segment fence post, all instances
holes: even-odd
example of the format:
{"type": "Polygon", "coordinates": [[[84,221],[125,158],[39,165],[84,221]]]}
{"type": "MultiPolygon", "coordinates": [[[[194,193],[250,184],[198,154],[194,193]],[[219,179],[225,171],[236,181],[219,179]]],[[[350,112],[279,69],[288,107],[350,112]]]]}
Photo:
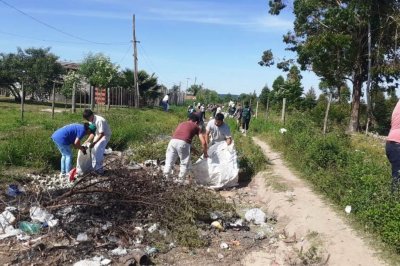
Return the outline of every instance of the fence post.
{"type": "Polygon", "coordinates": [[[283,123],[284,126],[285,124],[285,112],[286,102],[286,98],[283,98],[283,102],[282,111],[281,120],[283,123]]]}
{"type": "Polygon", "coordinates": [[[329,94],[327,107],[324,120],[323,134],[325,135],[326,134],[327,124],[329,111],[332,97],[332,94],[329,94]]]}

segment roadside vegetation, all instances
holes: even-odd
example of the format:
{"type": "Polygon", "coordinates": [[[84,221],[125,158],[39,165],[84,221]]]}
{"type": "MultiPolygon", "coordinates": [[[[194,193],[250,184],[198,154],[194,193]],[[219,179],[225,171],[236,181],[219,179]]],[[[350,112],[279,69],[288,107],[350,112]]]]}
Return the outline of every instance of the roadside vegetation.
{"type": "Polygon", "coordinates": [[[271,115],[267,121],[259,120],[253,122],[253,129],[272,145],[276,149],[282,152],[286,160],[321,192],[331,200],[343,211],[347,205],[351,205],[351,214],[364,230],[379,235],[382,241],[392,247],[396,252],[400,252],[400,234],[398,229],[400,225],[400,197],[399,193],[391,194],[391,170],[384,151],[384,144],[382,140],[360,134],[350,135],[345,134],[340,124],[331,125],[331,130],[323,136],[320,124],[308,113],[301,113],[293,111],[288,116],[284,127],[276,115],[271,115]],[[287,129],[286,133],[280,133],[281,128],[287,129]]]}

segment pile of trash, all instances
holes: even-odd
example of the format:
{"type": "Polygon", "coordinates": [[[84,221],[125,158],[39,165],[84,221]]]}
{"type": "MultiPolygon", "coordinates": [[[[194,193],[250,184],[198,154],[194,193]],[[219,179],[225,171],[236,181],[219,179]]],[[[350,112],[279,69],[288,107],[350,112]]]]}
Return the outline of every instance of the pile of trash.
{"type": "MultiPolygon", "coordinates": [[[[62,179],[55,175],[29,175],[26,183],[9,185],[1,196],[0,207],[3,211],[0,215],[0,252],[8,255],[1,261],[11,264],[41,264],[44,260],[48,264],[99,265],[107,265],[112,263],[144,265],[160,256],[180,247],[198,248],[212,246],[219,234],[228,239],[219,244],[219,249],[232,250],[244,250],[254,245],[254,241],[265,239],[266,233],[260,233],[259,228],[263,228],[266,217],[261,211],[252,211],[241,219],[232,205],[227,203],[221,195],[214,191],[195,185],[176,184],[164,178],[162,172],[163,164],[156,160],[148,160],[142,163],[136,163],[130,159],[131,151],[123,152],[108,150],[105,161],[106,169],[105,175],[97,175],[90,172],[81,174],[72,182],[67,178],[62,179]],[[232,234],[237,234],[232,241],[228,240],[232,234]],[[257,230],[251,229],[255,225],[257,230]]],[[[219,253],[218,258],[225,256],[219,253]]]]}

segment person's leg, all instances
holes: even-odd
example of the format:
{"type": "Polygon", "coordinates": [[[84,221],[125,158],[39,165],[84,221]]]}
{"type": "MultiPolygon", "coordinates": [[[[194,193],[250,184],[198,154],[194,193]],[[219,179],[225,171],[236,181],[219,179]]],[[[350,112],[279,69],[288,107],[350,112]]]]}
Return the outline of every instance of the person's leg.
{"type": "Polygon", "coordinates": [[[250,119],[246,120],[246,132],[249,128],[250,119]]]}
{"type": "Polygon", "coordinates": [[[104,172],[103,166],[104,156],[105,149],[108,142],[106,138],[104,136],[100,141],[96,143],[97,144],[93,147],[92,154],[92,165],[95,171],[101,174],[104,172]]]}
{"type": "Polygon", "coordinates": [[[183,141],[181,141],[180,145],[179,143],[178,153],[180,160],[180,171],[178,177],[181,179],[183,179],[186,175],[190,169],[190,149],[191,145],[183,141]]]}
{"type": "Polygon", "coordinates": [[[56,143],[56,145],[62,156],[61,157],[61,164],[60,166],[61,170],[61,174],[68,174],[71,168],[72,156],[72,151],[70,146],[68,145],[64,145],[56,143]]]}
{"type": "Polygon", "coordinates": [[[168,178],[171,173],[171,171],[178,157],[178,153],[176,147],[176,140],[172,139],[169,143],[166,152],[166,158],[164,170],[163,172],[166,177],[168,178]]]}
{"type": "Polygon", "coordinates": [[[73,156],[72,150],[70,145],[66,145],[65,148],[65,153],[64,151],[65,159],[65,173],[68,174],[72,168],[73,156]]]}
{"type": "Polygon", "coordinates": [[[400,143],[392,142],[387,142],[386,145],[386,155],[392,167],[392,192],[393,192],[399,189],[400,181],[399,177],[400,165],[400,143]]]}

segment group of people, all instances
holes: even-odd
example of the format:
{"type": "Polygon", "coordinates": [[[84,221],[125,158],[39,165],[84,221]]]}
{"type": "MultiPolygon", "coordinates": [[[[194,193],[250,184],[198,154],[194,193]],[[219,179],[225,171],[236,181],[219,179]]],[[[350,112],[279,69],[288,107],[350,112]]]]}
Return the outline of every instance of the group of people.
{"type": "Polygon", "coordinates": [[[164,172],[165,177],[169,178],[172,172],[174,165],[178,158],[180,159],[180,167],[177,181],[183,182],[190,168],[190,154],[192,150],[196,154],[201,154],[191,145],[194,137],[198,136],[201,143],[203,157],[208,159],[208,147],[222,141],[226,141],[228,145],[232,145],[232,137],[229,126],[224,121],[224,116],[221,112],[217,114],[214,119],[210,120],[204,129],[204,123],[201,119],[202,115],[197,115],[195,111],[189,114],[189,120],[181,123],[180,123],[175,130],[166,150],[166,158],[164,172]]]}
{"type": "Polygon", "coordinates": [[[103,167],[104,153],[107,144],[110,140],[111,136],[111,130],[106,120],[102,117],[93,113],[91,109],[85,109],[83,113],[83,118],[87,121],[81,124],[78,123],[70,124],[56,130],[51,137],[61,154],[61,168],[60,177],[67,177],[72,167],[73,154],[72,151],[71,146],[82,151],[85,155],[87,149],[91,148],[92,158],[92,165],[97,174],[103,175],[104,171],[103,167]],[[80,141],[87,135],[88,137],[84,143],[80,141]]]}
{"type": "MultiPolygon", "coordinates": [[[[216,106],[217,109],[212,119],[205,125],[205,117],[206,107],[202,104],[198,103],[195,107],[189,105],[188,112],[188,120],[179,124],[175,130],[166,150],[166,161],[164,171],[164,176],[169,177],[177,159],[180,158],[180,168],[178,176],[178,180],[183,180],[187,174],[190,167],[190,155],[191,151],[200,155],[191,145],[194,137],[198,136],[201,143],[203,157],[208,158],[207,150],[210,146],[222,141],[226,141],[227,145],[231,145],[232,141],[232,135],[229,127],[224,121],[225,117],[220,106],[216,106]]],[[[60,176],[68,176],[72,166],[73,155],[72,151],[72,147],[80,150],[85,154],[89,147],[92,153],[92,164],[94,171],[99,174],[104,174],[103,164],[105,148],[111,137],[111,130],[106,120],[102,117],[93,113],[89,108],[83,111],[83,118],[87,121],[81,124],[77,123],[67,125],[55,131],[51,137],[61,154],[61,171],[60,176]],[[85,142],[81,143],[84,136],[88,136],[85,142]]],[[[243,128],[248,129],[251,113],[251,109],[246,102],[244,109],[239,105],[234,114],[238,121],[243,128]]],[[[168,93],[162,101],[164,110],[168,112],[168,93]]]]}

